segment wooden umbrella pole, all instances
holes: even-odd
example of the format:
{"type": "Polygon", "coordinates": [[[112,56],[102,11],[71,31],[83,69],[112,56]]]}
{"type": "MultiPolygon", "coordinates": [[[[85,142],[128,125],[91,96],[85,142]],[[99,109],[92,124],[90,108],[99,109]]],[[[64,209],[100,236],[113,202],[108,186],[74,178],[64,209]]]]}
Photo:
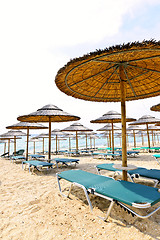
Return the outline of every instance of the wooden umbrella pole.
{"type": "Polygon", "coordinates": [[[6,141],[4,144],[4,153],[6,153],[6,141]]]}
{"type": "Polygon", "coordinates": [[[76,130],[76,152],[78,155],[78,135],[76,130]]]}
{"type": "Polygon", "coordinates": [[[48,160],[50,163],[51,157],[51,119],[49,116],[49,143],[48,156],[48,160]]]}
{"type": "Polygon", "coordinates": [[[56,137],[56,155],[58,152],[58,143],[57,134],[56,137]]]}
{"type": "Polygon", "coordinates": [[[16,136],[14,136],[14,152],[16,152],[16,136]]]}
{"type": "Polygon", "coordinates": [[[34,155],[35,153],[35,141],[34,143],[34,155]]]}
{"type": "Polygon", "coordinates": [[[26,152],[26,161],[28,161],[28,152],[29,138],[29,127],[27,127],[27,139],[26,152]]]}
{"type": "Polygon", "coordinates": [[[87,133],[86,135],[86,151],[87,149],[87,133]]]}
{"type": "Polygon", "coordinates": [[[112,148],[111,143],[111,131],[109,131],[109,146],[111,151],[111,146],[112,148]]]}
{"type": "Polygon", "coordinates": [[[133,130],[134,142],[134,148],[136,148],[136,142],[135,131],[133,130]]]}
{"type": "Polygon", "coordinates": [[[10,139],[8,139],[8,156],[10,156],[10,139]]]}
{"type": "Polygon", "coordinates": [[[150,149],[150,138],[149,133],[148,124],[146,124],[147,132],[148,142],[148,146],[150,149]]]}
{"type": "Polygon", "coordinates": [[[113,120],[112,123],[112,152],[114,155],[114,133],[113,120]]]}
{"type": "Polygon", "coordinates": [[[71,151],[71,140],[69,136],[69,151],[71,151]]]}
{"type": "Polygon", "coordinates": [[[43,155],[44,153],[44,137],[43,139],[43,155]]]}
{"type": "MultiPolygon", "coordinates": [[[[122,167],[127,167],[127,156],[126,139],[126,112],[125,99],[126,93],[125,88],[124,73],[124,69],[123,65],[120,65],[119,69],[120,73],[120,82],[121,98],[121,115],[122,131],[122,167]]],[[[127,171],[124,171],[123,169],[122,174],[122,180],[128,181],[127,180],[127,171]]]]}

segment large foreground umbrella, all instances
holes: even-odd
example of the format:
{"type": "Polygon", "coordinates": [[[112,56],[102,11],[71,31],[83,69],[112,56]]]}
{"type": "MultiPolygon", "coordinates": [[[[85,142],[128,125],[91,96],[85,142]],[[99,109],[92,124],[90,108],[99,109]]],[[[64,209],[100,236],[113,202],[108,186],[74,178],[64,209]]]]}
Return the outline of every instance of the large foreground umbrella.
{"type": "MultiPolygon", "coordinates": [[[[121,123],[121,114],[115,111],[110,111],[108,112],[101,117],[94,120],[89,121],[92,123],[111,123],[112,127],[112,151],[114,155],[114,129],[113,124],[116,123],[121,123]]],[[[128,122],[135,121],[135,119],[133,118],[126,117],[126,121],[128,122]]]]}
{"type": "Polygon", "coordinates": [[[76,134],[76,152],[78,155],[78,133],[83,132],[90,132],[94,130],[88,128],[84,126],[80,123],[74,123],[72,124],[68,127],[67,127],[60,131],[69,132],[75,132],[76,134]]]}
{"type": "Polygon", "coordinates": [[[14,124],[10,126],[5,127],[8,129],[26,129],[27,131],[27,139],[26,154],[26,160],[28,160],[28,151],[29,135],[29,130],[32,129],[45,129],[49,127],[47,127],[42,125],[42,124],[35,123],[21,122],[16,123],[18,124],[14,124]]]}
{"type": "Polygon", "coordinates": [[[155,111],[160,111],[160,104],[159,104],[152,106],[150,109],[150,110],[155,111]]]}
{"type": "Polygon", "coordinates": [[[147,134],[148,138],[148,146],[150,149],[150,144],[149,129],[149,124],[151,124],[160,123],[160,119],[156,119],[155,117],[149,115],[145,115],[143,116],[137,120],[129,124],[130,125],[146,125],[147,134]]]}
{"type": "MultiPolygon", "coordinates": [[[[126,112],[125,101],[147,98],[160,95],[160,42],[152,41],[144,41],[141,43],[137,42],[119,45],[96,51],[88,54],[82,57],[71,60],[69,63],[58,71],[55,81],[57,86],[60,90],[73,97],[90,101],[105,102],[121,102],[122,142],[122,165],[124,170],[127,166],[126,132],[126,112]]],[[[123,179],[127,180],[127,172],[123,170],[123,179]]]]}
{"type": "Polygon", "coordinates": [[[21,121],[32,122],[48,122],[49,124],[49,143],[48,158],[50,162],[51,156],[51,122],[60,122],[75,121],[80,119],[80,117],[75,116],[65,112],[57,107],[57,106],[50,104],[48,104],[34,112],[27,115],[19,116],[17,119],[21,121]]]}

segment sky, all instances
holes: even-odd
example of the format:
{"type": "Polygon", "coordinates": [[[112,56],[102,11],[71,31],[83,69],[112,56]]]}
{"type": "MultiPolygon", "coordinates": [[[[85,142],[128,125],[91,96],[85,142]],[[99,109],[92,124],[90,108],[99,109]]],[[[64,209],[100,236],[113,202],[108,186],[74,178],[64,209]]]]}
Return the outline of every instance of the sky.
{"type": "MultiPolygon", "coordinates": [[[[81,117],[79,122],[95,131],[104,125],[100,124],[91,124],[90,121],[99,117],[111,110],[121,113],[121,108],[120,103],[106,103],[90,102],[73,98],[68,96],[60,91],[55,84],[55,77],[59,69],[72,59],[93,51],[115,45],[124,43],[154,39],[160,41],[160,0],[154,0],[94,0],[54,0],[2,0],[0,3],[0,78],[1,85],[0,98],[0,134],[7,132],[6,126],[17,123],[17,117],[26,114],[33,112],[47,104],[52,104],[71,114],[81,117]]],[[[160,103],[160,96],[157,97],[127,102],[126,103],[126,115],[137,119],[145,115],[151,115],[160,119],[160,112],[149,111],[151,106],[160,103]]],[[[52,129],[58,128],[63,129],[74,122],[68,122],[66,123],[52,123],[52,129]]]]}

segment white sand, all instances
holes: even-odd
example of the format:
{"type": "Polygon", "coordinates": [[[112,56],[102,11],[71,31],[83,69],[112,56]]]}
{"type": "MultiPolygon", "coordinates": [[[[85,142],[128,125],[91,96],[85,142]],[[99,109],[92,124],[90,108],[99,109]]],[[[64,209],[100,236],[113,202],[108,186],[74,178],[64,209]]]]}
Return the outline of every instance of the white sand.
{"type": "MultiPolygon", "coordinates": [[[[22,170],[21,164],[13,164],[8,160],[0,159],[0,239],[9,240],[29,240],[73,239],[79,240],[84,239],[131,239],[137,240],[142,239],[160,239],[160,210],[148,219],[142,219],[135,217],[133,217],[118,206],[115,205],[107,222],[104,222],[96,216],[100,215],[104,217],[104,212],[109,205],[109,202],[94,196],[91,198],[94,208],[93,214],[90,210],[83,192],[77,188],[73,189],[70,195],[70,199],[62,197],[59,192],[56,177],[56,172],[71,169],[64,167],[58,170],[55,168],[47,172],[31,174],[27,171],[22,170]]],[[[160,169],[160,165],[152,158],[151,154],[140,154],[140,156],[136,158],[131,158],[127,161],[131,164],[148,168],[155,168],[160,169]]],[[[96,173],[95,165],[101,163],[109,163],[109,160],[99,160],[88,157],[80,157],[80,164],[75,168],[86,170],[90,172],[96,173]]],[[[67,183],[63,181],[63,187],[68,187],[67,183]]],[[[147,181],[147,184],[153,186],[152,182],[147,181]]],[[[120,163],[120,161],[115,161],[115,163],[120,163]]],[[[145,212],[145,210],[141,211],[139,212],[145,212]]]]}

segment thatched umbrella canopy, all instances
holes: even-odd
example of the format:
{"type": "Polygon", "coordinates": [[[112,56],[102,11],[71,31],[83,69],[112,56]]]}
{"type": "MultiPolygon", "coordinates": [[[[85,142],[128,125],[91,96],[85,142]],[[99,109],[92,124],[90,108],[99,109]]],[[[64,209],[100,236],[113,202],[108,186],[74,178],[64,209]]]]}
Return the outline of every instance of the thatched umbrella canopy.
{"type": "Polygon", "coordinates": [[[78,133],[83,132],[90,132],[94,130],[88,128],[84,126],[80,123],[74,123],[70,125],[70,126],[63,129],[60,131],[67,132],[75,132],[76,134],[76,153],[78,153],[78,133]]]}
{"type": "Polygon", "coordinates": [[[106,118],[106,122],[109,122],[108,124],[103,127],[99,129],[96,130],[99,131],[109,131],[110,149],[111,148],[111,144],[112,146],[112,151],[114,154],[114,130],[120,130],[120,128],[114,125],[114,121],[119,123],[120,121],[121,123],[121,115],[119,116],[118,112],[117,115],[115,111],[114,112],[115,114],[112,115],[108,114],[109,113],[113,111],[108,112],[107,114],[105,114],[101,117],[95,120],[90,121],[93,123],[100,123],[102,119],[103,122],[104,120],[104,122],[101,123],[104,123],[105,122],[105,117],[106,118]],[[107,121],[108,119],[108,115],[109,117],[109,118],[114,116],[115,115],[117,118],[115,118],[112,122],[111,120],[107,121]],[[111,131],[112,133],[112,144],[111,143],[111,131]]]}
{"type": "Polygon", "coordinates": [[[136,138],[135,134],[136,136],[136,131],[138,131],[142,130],[139,126],[133,125],[131,127],[130,125],[127,129],[127,131],[132,131],[134,139],[134,146],[136,149],[136,138]]]}
{"type": "Polygon", "coordinates": [[[150,144],[149,129],[149,124],[151,124],[160,123],[160,119],[156,119],[155,117],[149,115],[145,115],[143,116],[136,121],[129,124],[130,125],[146,125],[147,134],[148,138],[148,146],[150,149],[150,144]]]}
{"type": "Polygon", "coordinates": [[[18,123],[5,127],[8,129],[26,129],[27,131],[27,139],[26,154],[26,160],[28,160],[28,151],[29,135],[29,130],[32,129],[32,130],[35,129],[35,130],[38,129],[45,129],[49,128],[41,124],[36,123],[22,122],[18,122],[18,123]]]}
{"type": "MultiPolygon", "coordinates": [[[[149,132],[151,132],[152,136],[152,144],[154,147],[155,143],[154,145],[155,139],[155,133],[160,131],[160,127],[158,126],[152,125],[148,127],[149,132]]],[[[145,130],[146,130],[146,129],[145,128],[145,130]]]]}
{"type": "Polygon", "coordinates": [[[150,110],[155,111],[160,111],[160,104],[159,104],[152,106],[150,109],[150,110]]]}
{"type": "MultiPolygon", "coordinates": [[[[68,95],[84,100],[102,102],[121,102],[122,128],[122,165],[126,170],[127,164],[126,133],[126,112],[125,101],[141,99],[160,95],[160,43],[153,40],[148,41],[137,42],[120,45],[118,45],[101,50],[97,50],[82,57],[74,59],[69,62],[62,68],[58,72],[55,79],[56,85],[60,90],[68,95]]],[[[127,173],[124,169],[123,174],[123,179],[127,180],[127,173]]]]}
{"type": "Polygon", "coordinates": [[[36,137],[33,137],[29,139],[29,142],[33,142],[33,154],[37,153],[36,152],[36,142],[41,142],[43,140],[41,140],[36,137]]]}
{"type": "Polygon", "coordinates": [[[35,112],[31,113],[27,115],[19,116],[17,119],[21,121],[32,122],[48,122],[49,124],[49,145],[48,158],[50,162],[51,156],[51,122],[60,122],[75,121],[80,119],[80,117],[72,115],[63,111],[63,110],[54,105],[50,104],[48,104],[39,109],[35,112]]]}
{"type": "Polygon", "coordinates": [[[9,131],[3,135],[8,136],[14,137],[14,152],[16,152],[16,139],[17,139],[22,136],[26,136],[26,133],[23,132],[19,130],[13,130],[9,131]]]}
{"type": "Polygon", "coordinates": [[[18,135],[17,137],[15,133],[15,135],[12,134],[12,131],[9,131],[5,133],[0,135],[0,139],[3,140],[8,140],[8,157],[10,154],[10,145],[11,139],[14,139],[14,150],[15,148],[15,137],[16,139],[20,139],[22,138],[18,135]]]}

